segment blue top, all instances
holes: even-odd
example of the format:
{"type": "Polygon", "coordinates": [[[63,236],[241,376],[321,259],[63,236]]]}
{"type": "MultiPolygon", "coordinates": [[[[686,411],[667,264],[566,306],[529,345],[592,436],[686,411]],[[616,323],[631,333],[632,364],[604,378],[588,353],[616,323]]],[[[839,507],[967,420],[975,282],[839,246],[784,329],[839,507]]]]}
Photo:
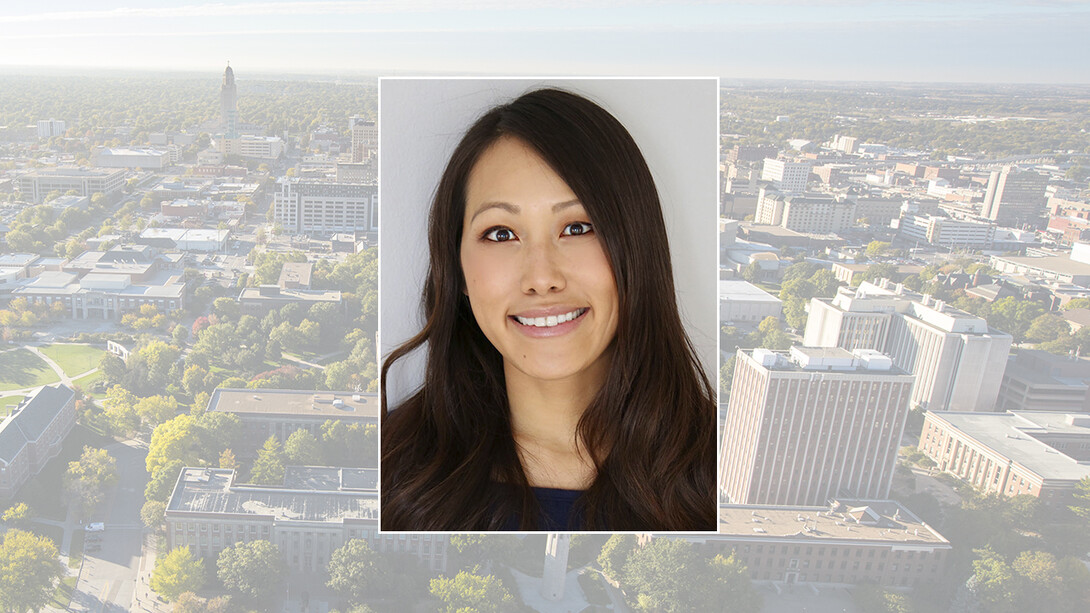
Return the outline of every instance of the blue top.
{"type": "MultiPolygon", "coordinates": [[[[581,521],[577,518],[569,525],[575,504],[584,491],[580,490],[571,490],[551,488],[531,487],[538,502],[540,511],[537,523],[537,530],[546,531],[577,531],[581,529],[581,521]]],[[[515,516],[509,519],[502,529],[506,531],[520,531],[519,517],[515,516]]]]}
{"type": "Polygon", "coordinates": [[[576,502],[584,492],[580,490],[573,490],[532,487],[541,509],[538,524],[538,530],[581,530],[581,521],[577,520],[569,526],[569,522],[572,518],[572,511],[576,502]]]}

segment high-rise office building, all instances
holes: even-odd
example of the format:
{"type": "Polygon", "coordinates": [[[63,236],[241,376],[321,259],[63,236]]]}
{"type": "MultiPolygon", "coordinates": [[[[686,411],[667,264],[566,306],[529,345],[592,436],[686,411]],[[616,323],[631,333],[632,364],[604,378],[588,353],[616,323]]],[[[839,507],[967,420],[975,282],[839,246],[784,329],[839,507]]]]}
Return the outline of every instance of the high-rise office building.
{"type": "Polygon", "coordinates": [[[37,128],[38,138],[45,139],[64,135],[66,128],[66,122],[63,120],[49,119],[47,120],[39,120],[37,123],[37,128]]]}
{"type": "Polygon", "coordinates": [[[357,163],[370,159],[377,152],[378,142],[378,134],[376,122],[359,116],[352,116],[350,120],[350,124],[352,144],[352,162],[357,163]]]}
{"type": "Polygon", "coordinates": [[[788,354],[762,349],[738,351],[720,458],[720,489],[733,504],[820,505],[837,496],[888,498],[899,444],[908,412],[914,377],[894,366],[891,359],[876,351],[860,350],[853,353],[840,348],[792,347],[788,354]]]}
{"type": "Polygon", "coordinates": [[[805,191],[812,164],[808,161],[792,161],[769,158],[765,158],[763,163],[761,180],[770,181],[777,190],[790,193],[801,193],[805,191]]]}
{"type": "Polygon", "coordinates": [[[912,397],[913,406],[931,410],[992,411],[996,402],[1012,339],[1009,334],[990,328],[985,320],[932,299],[888,283],[876,284],[865,282],[857,289],[842,288],[833,299],[812,298],[804,336],[805,345],[878,350],[890,356],[897,367],[917,375],[912,397]]]}
{"type": "Polygon", "coordinates": [[[376,184],[350,183],[283,179],[274,195],[274,220],[291,232],[324,234],[361,231],[376,231],[378,222],[378,197],[376,184]]]}
{"type": "Polygon", "coordinates": [[[1046,175],[1031,171],[1022,171],[1012,165],[999,170],[991,172],[982,208],[983,216],[1005,226],[1021,226],[1027,224],[1039,226],[1046,214],[1046,190],[1048,179],[1046,175]]]}

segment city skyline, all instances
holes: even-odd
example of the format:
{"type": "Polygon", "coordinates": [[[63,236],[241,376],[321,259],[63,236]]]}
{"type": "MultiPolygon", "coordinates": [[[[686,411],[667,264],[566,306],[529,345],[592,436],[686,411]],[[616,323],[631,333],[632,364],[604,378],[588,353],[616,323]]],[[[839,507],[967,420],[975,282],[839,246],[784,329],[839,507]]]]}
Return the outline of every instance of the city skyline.
{"type": "Polygon", "coordinates": [[[230,61],[251,73],[266,72],[389,74],[393,73],[695,75],[740,79],[762,78],[820,80],[1009,83],[1089,83],[1090,75],[1080,60],[1090,54],[1090,45],[1082,34],[1090,24],[1090,4],[1064,0],[870,2],[781,0],[771,4],[732,1],[692,2],[683,5],[641,0],[600,0],[588,3],[499,2],[480,0],[472,3],[324,1],[203,3],[199,0],[107,2],[88,10],[83,3],[64,0],[6,7],[0,15],[0,72],[22,67],[196,70],[230,61]]]}

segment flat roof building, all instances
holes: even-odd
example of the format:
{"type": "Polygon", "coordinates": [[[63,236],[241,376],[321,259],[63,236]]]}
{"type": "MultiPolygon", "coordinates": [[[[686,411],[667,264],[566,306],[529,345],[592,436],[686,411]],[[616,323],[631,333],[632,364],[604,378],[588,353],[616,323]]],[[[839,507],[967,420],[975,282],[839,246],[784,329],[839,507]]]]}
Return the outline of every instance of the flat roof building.
{"type": "Polygon", "coordinates": [[[327,565],[333,552],[352,539],[363,539],[378,552],[403,552],[415,555],[425,567],[434,572],[445,571],[448,535],[440,533],[420,533],[408,538],[403,534],[378,534],[377,470],[373,469],[310,467],[287,467],[283,486],[266,486],[240,483],[233,469],[183,468],[165,510],[169,548],[188,547],[197,556],[211,558],[238,542],[268,540],[279,548],[289,568],[295,571],[318,571],[327,565]]]}
{"type": "Polygon", "coordinates": [[[1002,381],[996,407],[1001,410],[1066,411],[1085,413],[1090,412],[1090,358],[1052,354],[1044,350],[1021,349],[1010,357],[1002,381]]]}
{"type": "Polygon", "coordinates": [[[330,303],[343,306],[342,296],[340,290],[308,290],[285,288],[275,285],[263,285],[258,287],[243,288],[238,298],[243,314],[249,314],[257,316],[263,316],[272,310],[276,310],[287,304],[298,303],[308,308],[311,304],[330,303]]]}
{"type": "Polygon", "coordinates": [[[18,188],[23,197],[35,203],[41,203],[50,192],[57,191],[63,194],[74,189],[79,196],[89,197],[98,192],[108,195],[120,191],[124,186],[126,174],[125,170],[90,169],[78,167],[40,168],[19,177],[18,188]]]}
{"type": "Polygon", "coordinates": [[[894,367],[890,358],[873,350],[857,350],[854,354],[838,347],[793,347],[788,354],[759,348],[749,352],[738,350],[723,435],[720,460],[720,489],[733,504],[820,505],[834,497],[886,498],[889,494],[900,438],[904,429],[914,377],[894,367]]]}
{"type": "Polygon", "coordinates": [[[271,435],[284,442],[296,430],[305,429],[320,438],[322,425],[328,420],[338,420],[350,423],[377,424],[380,404],[376,394],[345,391],[324,391],[261,389],[257,390],[245,389],[217,388],[213,392],[206,410],[230,413],[239,416],[247,441],[263,441],[271,435]]]}
{"type": "Polygon", "coordinates": [[[283,179],[274,195],[273,205],[274,219],[290,232],[299,233],[319,233],[327,235],[333,233],[377,230],[378,218],[378,199],[377,186],[372,183],[341,183],[311,180],[283,179]]]}
{"type": "Polygon", "coordinates": [[[985,492],[1009,496],[1027,494],[1040,498],[1045,505],[1063,505],[1068,503],[1076,485],[1083,478],[1090,477],[1090,415],[1063,412],[1025,411],[987,414],[950,412],[938,413],[927,411],[918,448],[936,462],[939,469],[953,474],[985,492]]]}
{"type": "Polygon", "coordinates": [[[649,536],[653,538],[680,538],[701,545],[709,555],[734,553],[747,567],[751,580],[758,583],[788,585],[799,583],[825,587],[848,587],[869,581],[889,588],[918,588],[943,579],[952,551],[951,542],[896,501],[835,499],[824,505],[794,506],[759,505],[723,505],[719,510],[718,535],[649,536]]]}
{"type": "Polygon", "coordinates": [[[759,322],[768,317],[780,317],[782,310],[782,300],[746,281],[738,279],[731,279],[718,281],[719,297],[719,318],[721,322],[759,322]]]}

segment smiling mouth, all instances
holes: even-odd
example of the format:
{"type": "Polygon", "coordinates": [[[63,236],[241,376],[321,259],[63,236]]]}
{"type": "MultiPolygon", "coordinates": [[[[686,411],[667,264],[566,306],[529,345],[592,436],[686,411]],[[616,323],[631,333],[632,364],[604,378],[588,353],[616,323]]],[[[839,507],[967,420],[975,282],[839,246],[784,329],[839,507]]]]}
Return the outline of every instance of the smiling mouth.
{"type": "Polygon", "coordinates": [[[578,318],[587,312],[588,308],[580,308],[570,312],[558,315],[553,315],[541,317],[524,317],[516,315],[512,316],[513,319],[523,326],[529,326],[541,328],[551,328],[578,318]]]}

